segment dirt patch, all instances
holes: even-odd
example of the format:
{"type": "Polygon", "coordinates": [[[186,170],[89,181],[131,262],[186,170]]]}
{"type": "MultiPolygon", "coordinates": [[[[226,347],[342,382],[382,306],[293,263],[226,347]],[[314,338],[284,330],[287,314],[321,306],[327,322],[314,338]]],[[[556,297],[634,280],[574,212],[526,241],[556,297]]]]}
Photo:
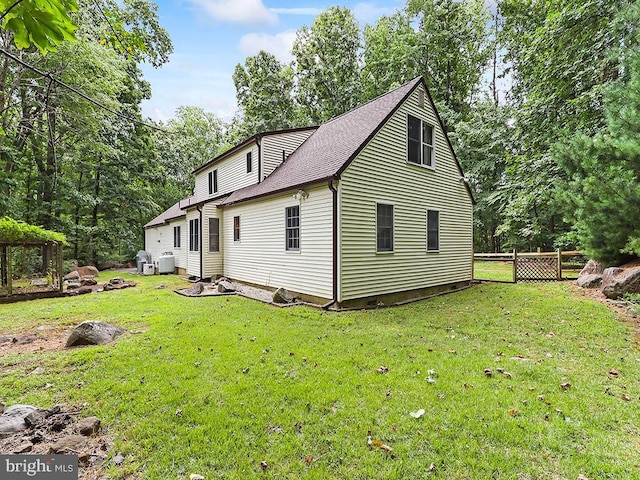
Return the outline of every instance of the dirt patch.
{"type": "Polygon", "coordinates": [[[74,454],[79,456],[79,479],[86,480],[107,480],[107,476],[103,474],[103,469],[113,456],[116,460],[118,455],[113,455],[113,439],[96,418],[93,422],[94,427],[88,432],[86,426],[86,416],[82,414],[83,407],[66,407],[57,406],[47,410],[39,410],[34,414],[28,416],[24,421],[25,428],[20,431],[0,437],[0,452],[4,454],[27,454],[31,455],[66,454],[74,454]]]}
{"type": "Polygon", "coordinates": [[[74,327],[55,326],[44,325],[37,328],[35,332],[26,332],[9,335],[0,335],[0,355],[31,353],[36,352],[46,352],[60,350],[64,348],[68,337],[72,332],[74,327]]]}
{"type": "Polygon", "coordinates": [[[600,290],[595,288],[591,289],[583,288],[579,287],[574,281],[571,285],[572,292],[577,296],[590,299],[602,303],[621,317],[627,321],[631,322],[638,327],[640,335],[640,319],[630,308],[630,304],[624,301],[608,299],[600,290]]]}

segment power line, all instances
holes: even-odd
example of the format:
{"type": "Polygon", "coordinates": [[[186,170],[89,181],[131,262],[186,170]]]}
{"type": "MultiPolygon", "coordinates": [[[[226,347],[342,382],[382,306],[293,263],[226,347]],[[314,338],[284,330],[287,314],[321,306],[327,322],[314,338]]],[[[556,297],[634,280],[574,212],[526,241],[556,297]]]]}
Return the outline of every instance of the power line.
{"type": "Polygon", "coordinates": [[[102,109],[130,122],[137,124],[168,134],[174,134],[177,132],[172,132],[153,125],[136,119],[123,114],[115,110],[110,108],[88,96],[77,89],[67,84],[56,78],[50,73],[44,72],[29,64],[2,48],[0,48],[0,52],[26,68],[48,79],[52,82],[65,88],[71,91],[77,95],[102,109]]]}

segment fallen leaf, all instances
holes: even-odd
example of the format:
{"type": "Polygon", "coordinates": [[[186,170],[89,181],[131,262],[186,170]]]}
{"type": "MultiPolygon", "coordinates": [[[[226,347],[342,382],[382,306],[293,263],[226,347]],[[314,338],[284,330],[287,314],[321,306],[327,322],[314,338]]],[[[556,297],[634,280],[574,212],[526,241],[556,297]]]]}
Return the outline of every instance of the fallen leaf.
{"type": "Polygon", "coordinates": [[[178,409],[175,411],[175,415],[178,416],[182,416],[182,412],[183,413],[182,409],[178,409]]]}
{"type": "Polygon", "coordinates": [[[628,394],[624,394],[620,397],[625,401],[627,401],[627,402],[631,400],[630,396],[628,394]]]}
{"type": "Polygon", "coordinates": [[[367,435],[367,443],[370,447],[372,444],[372,439],[371,430],[368,430],[367,435]]]}
{"type": "Polygon", "coordinates": [[[587,477],[581,474],[577,477],[577,480],[595,480],[591,477],[587,477]]]}
{"type": "Polygon", "coordinates": [[[431,463],[428,470],[430,471],[434,471],[436,467],[437,466],[433,463],[431,463]]]}
{"type": "Polygon", "coordinates": [[[493,373],[491,369],[488,368],[484,370],[484,372],[485,376],[490,377],[492,377],[493,373]]]}
{"type": "Polygon", "coordinates": [[[309,464],[313,461],[314,457],[313,455],[307,455],[304,459],[305,464],[309,464]]]}
{"type": "Polygon", "coordinates": [[[246,373],[245,374],[249,372],[250,368],[248,365],[247,367],[245,367],[242,371],[242,373],[246,373]]]}
{"type": "Polygon", "coordinates": [[[508,414],[514,416],[519,414],[519,410],[517,409],[511,409],[507,411],[508,414]]]}
{"type": "Polygon", "coordinates": [[[389,389],[386,393],[386,397],[389,398],[393,397],[392,396],[392,391],[390,390],[389,389]]]}
{"type": "Polygon", "coordinates": [[[618,377],[619,374],[618,373],[615,369],[612,368],[611,370],[610,368],[609,375],[616,377],[618,377]]]}
{"type": "Polygon", "coordinates": [[[425,414],[425,410],[424,409],[420,409],[416,412],[412,412],[408,413],[414,418],[419,418],[425,414]]]}
{"type": "Polygon", "coordinates": [[[501,372],[504,376],[508,378],[512,378],[512,374],[511,373],[507,371],[502,371],[504,372],[501,372]]]}
{"type": "Polygon", "coordinates": [[[393,450],[392,447],[382,443],[379,439],[376,439],[372,441],[372,445],[377,447],[385,451],[389,451],[390,452],[393,450]]]}
{"type": "Polygon", "coordinates": [[[197,474],[193,473],[189,475],[189,480],[204,480],[205,478],[204,476],[197,474]]]}
{"type": "Polygon", "coordinates": [[[268,465],[266,461],[261,461],[260,464],[260,466],[263,471],[267,469],[268,467],[268,465]]]}
{"type": "Polygon", "coordinates": [[[388,373],[389,369],[387,366],[382,365],[375,371],[380,374],[388,373]]]}
{"type": "Polygon", "coordinates": [[[450,351],[449,349],[449,353],[453,354],[457,354],[457,351],[455,349],[451,349],[450,351]]]}
{"type": "Polygon", "coordinates": [[[398,428],[397,425],[393,424],[391,427],[391,428],[393,431],[397,431],[398,428]]]}
{"type": "Polygon", "coordinates": [[[571,388],[572,384],[569,382],[565,382],[560,385],[563,390],[567,390],[571,388]]]}

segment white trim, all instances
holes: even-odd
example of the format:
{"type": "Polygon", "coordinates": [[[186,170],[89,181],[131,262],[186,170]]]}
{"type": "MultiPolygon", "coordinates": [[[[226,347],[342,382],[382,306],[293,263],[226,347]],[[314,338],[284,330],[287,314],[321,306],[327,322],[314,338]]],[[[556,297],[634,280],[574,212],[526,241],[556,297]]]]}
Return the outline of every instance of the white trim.
{"type": "Polygon", "coordinates": [[[437,130],[435,125],[409,112],[406,116],[406,123],[405,134],[407,151],[406,152],[406,164],[413,165],[432,170],[436,170],[436,134],[437,130]],[[420,163],[413,162],[409,160],[409,118],[412,117],[420,121],[420,127],[419,131],[420,135],[420,163]],[[426,126],[430,127],[432,131],[432,143],[430,144],[425,143],[424,134],[424,127],[426,126]],[[424,152],[425,145],[431,147],[431,165],[425,163],[424,152]]]}
{"type": "Polygon", "coordinates": [[[433,253],[439,253],[441,245],[441,212],[439,209],[431,208],[426,208],[425,215],[425,251],[430,254],[433,253]],[[428,216],[428,211],[433,211],[438,213],[438,249],[429,249],[429,239],[428,216]]]}
{"type": "Polygon", "coordinates": [[[395,248],[396,244],[395,239],[395,204],[388,202],[375,201],[375,213],[374,211],[375,218],[375,253],[384,255],[391,254],[395,253],[395,248]],[[382,251],[378,249],[378,205],[384,205],[392,207],[392,227],[391,225],[392,232],[391,243],[392,241],[392,246],[391,250],[382,250],[382,251]]]}

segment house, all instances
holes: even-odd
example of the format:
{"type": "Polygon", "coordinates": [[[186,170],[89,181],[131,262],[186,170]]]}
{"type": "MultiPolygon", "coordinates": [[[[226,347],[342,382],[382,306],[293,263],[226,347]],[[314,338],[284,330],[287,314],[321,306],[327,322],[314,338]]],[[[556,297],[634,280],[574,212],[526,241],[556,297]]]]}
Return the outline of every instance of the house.
{"type": "Polygon", "coordinates": [[[317,127],[257,134],[196,169],[194,195],[170,208],[145,226],[145,244],[155,260],[160,251],[174,251],[177,266],[187,274],[202,278],[224,276],[237,281],[273,288],[283,287],[297,293],[301,298],[328,306],[351,307],[393,303],[468,285],[472,277],[472,224],[473,198],[423,78],[417,78],[386,94],[317,127]]]}

